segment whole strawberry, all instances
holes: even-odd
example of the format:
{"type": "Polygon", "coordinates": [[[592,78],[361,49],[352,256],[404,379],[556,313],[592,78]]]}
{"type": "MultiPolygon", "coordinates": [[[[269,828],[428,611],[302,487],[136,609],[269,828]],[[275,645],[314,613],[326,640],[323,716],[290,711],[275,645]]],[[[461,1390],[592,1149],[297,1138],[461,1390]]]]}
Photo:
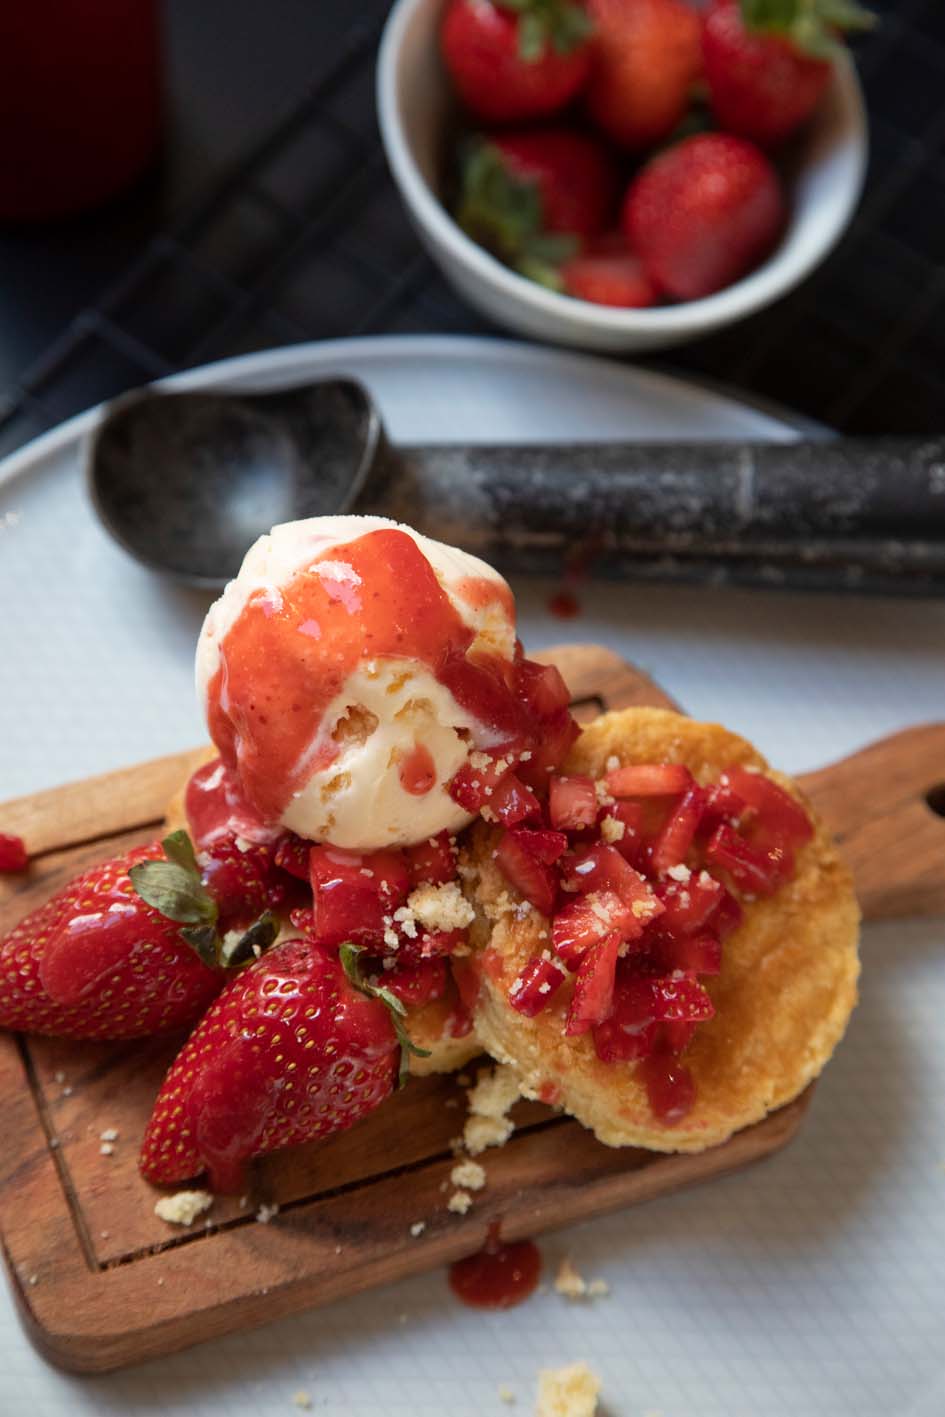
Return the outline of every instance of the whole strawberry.
{"type": "Polygon", "coordinates": [[[583,4],[574,0],[474,0],[448,0],[441,25],[440,46],[444,62],[460,99],[476,116],[490,122],[513,122],[551,115],[570,102],[586,82],[590,61],[588,42],[590,27],[583,4]]]}
{"type": "Polygon", "coordinates": [[[769,148],[783,142],[811,117],[830,80],[834,60],[841,47],[838,35],[844,30],[869,29],[875,18],[852,0],[712,0],[705,13],[702,34],[704,71],[715,116],[722,128],[769,148]]]}
{"type": "Polygon", "coordinates": [[[23,920],[0,942],[0,1027],[73,1038],[118,1039],[146,1036],[194,1023],[219,990],[225,976],[205,964],[181,936],[180,926],[138,897],[128,871],[163,860],[162,846],[154,842],[88,870],[23,920]]]}
{"type": "Polygon", "coordinates": [[[563,264],[560,271],[564,293],[592,303],[619,308],[648,308],[658,301],[658,293],[636,255],[631,252],[623,235],[615,234],[587,243],[581,252],[563,264]]]}
{"type": "Polygon", "coordinates": [[[405,1006],[383,989],[363,985],[358,972],[358,950],[349,944],[338,951],[298,938],[279,943],[229,984],[205,1015],[173,1063],[157,1099],[143,1142],[139,1166],[147,1181],[171,1185],[208,1171],[212,1188],[229,1192],[240,1190],[247,1161],[278,1149],[318,1139],[353,1125],[388,1097],[396,1084],[403,1032],[399,1022],[405,1006]]]}
{"type": "Polygon", "coordinates": [[[778,176],[763,152],[745,140],[725,134],[703,134],[686,139],[654,158],[633,181],[625,199],[623,222],[628,241],[639,256],[648,276],[663,292],[682,301],[705,297],[737,281],[766,257],[778,241],[786,220],[786,207],[778,176]]]}
{"type": "Polygon", "coordinates": [[[684,0],[588,0],[588,10],[594,25],[591,72],[585,99],[592,118],[615,142],[638,152],[665,138],[678,125],[686,112],[692,85],[701,68],[699,17],[684,0]]]}

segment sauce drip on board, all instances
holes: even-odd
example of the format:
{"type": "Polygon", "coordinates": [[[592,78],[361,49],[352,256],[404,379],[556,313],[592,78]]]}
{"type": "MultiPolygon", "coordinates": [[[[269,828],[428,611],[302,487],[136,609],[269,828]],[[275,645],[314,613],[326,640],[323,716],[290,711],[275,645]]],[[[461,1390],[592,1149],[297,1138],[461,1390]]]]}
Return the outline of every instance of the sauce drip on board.
{"type": "Polygon", "coordinates": [[[504,1309],[516,1306],[533,1293],[539,1281],[542,1265],[541,1255],[536,1245],[528,1240],[504,1244],[499,1239],[500,1222],[494,1220],[489,1228],[486,1243],[482,1251],[452,1264],[449,1273],[450,1288],[462,1302],[473,1307],[492,1309],[504,1309]]]}
{"type": "Polygon", "coordinates": [[[280,589],[278,608],[262,593],[247,603],[220,645],[221,664],[208,688],[208,719],[211,735],[227,765],[237,768],[245,795],[265,820],[276,820],[313,773],[326,767],[338,756],[339,746],[325,733],[315,752],[325,710],[342,691],[349,676],[362,662],[390,658],[412,660],[425,666],[481,728],[482,746],[494,746],[529,733],[528,715],[514,694],[513,665],[493,653],[468,654],[476,633],[464,621],[413,538],[396,529],[380,529],[324,553],[280,589]],[[320,627],[317,640],[299,630],[312,622],[320,627]]]}

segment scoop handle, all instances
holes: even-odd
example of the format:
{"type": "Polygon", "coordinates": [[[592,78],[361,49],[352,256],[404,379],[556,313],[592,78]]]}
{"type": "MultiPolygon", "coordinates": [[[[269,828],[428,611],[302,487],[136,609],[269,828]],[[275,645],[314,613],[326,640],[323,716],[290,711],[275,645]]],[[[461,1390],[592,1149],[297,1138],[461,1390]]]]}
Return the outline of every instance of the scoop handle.
{"type": "Polygon", "coordinates": [[[854,876],[858,896],[866,919],[902,918],[945,914],[945,722],[911,728],[877,742],[845,759],[798,780],[835,835],[854,876]]]}
{"type": "Polygon", "coordinates": [[[768,443],[618,444],[386,447],[380,453],[357,509],[393,516],[434,537],[462,546],[513,573],[559,574],[576,565],[601,577],[932,595],[945,593],[945,437],[888,438],[768,443]]]}

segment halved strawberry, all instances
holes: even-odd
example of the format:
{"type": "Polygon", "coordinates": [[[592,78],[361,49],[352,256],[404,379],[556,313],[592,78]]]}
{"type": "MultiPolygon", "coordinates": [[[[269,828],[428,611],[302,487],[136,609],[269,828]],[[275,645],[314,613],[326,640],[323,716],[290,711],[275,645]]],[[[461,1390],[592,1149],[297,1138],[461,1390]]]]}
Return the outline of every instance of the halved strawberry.
{"type": "Polygon", "coordinates": [[[752,837],[763,835],[766,840],[778,839],[791,847],[797,847],[809,841],[813,835],[813,828],[809,818],[799,803],[777,784],[761,773],[756,773],[734,766],[721,775],[720,785],[729,788],[758,814],[752,823],[752,837]]]}
{"type": "Polygon", "coordinates": [[[565,975],[555,963],[541,956],[536,956],[525,965],[509,988],[508,999],[511,1007],[526,1017],[534,1017],[547,1006],[565,979],[565,975]]]}
{"type": "Polygon", "coordinates": [[[786,847],[776,844],[766,847],[754,847],[730,826],[723,824],[718,827],[706,845],[705,856],[708,862],[726,871],[737,886],[746,893],[757,896],[772,895],[793,871],[793,856],[786,847]]]}
{"type": "Polygon", "coordinates": [[[640,764],[626,766],[615,769],[606,774],[605,781],[608,791],[616,797],[635,797],[674,796],[683,794],[693,782],[691,774],[687,768],[680,764],[640,764]]]}
{"type": "Polygon", "coordinates": [[[594,780],[589,776],[551,776],[549,788],[549,815],[552,828],[561,831],[579,831],[595,825],[598,813],[598,801],[594,780]]]}
{"type": "Polygon", "coordinates": [[[684,861],[696,834],[705,804],[705,792],[693,782],[686,790],[663,826],[653,846],[651,857],[652,869],[660,875],[684,861]]]}
{"type": "Polygon", "coordinates": [[[643,930],[643,924],[629,905],[612,891],[604,890],[568,901],[555,915],[552,927],[552,937],[555,950],[571,971],[576,970],[587,951],[611,933],[616,934],[622,942],[640,937],[643,930]]]}
{"type": "Polygon", "coordinates": [[[611,1012],[614,993],[615,973],[619,949],[622,942],[620,934],[612,933],[588,950],[581,961],[577,976],[565,1026],[565,1036],[578,1036],[587,1032],[594,1026],[603,1023],[611,1012]]]}
{"type": "Polygon", "coordinates": [[[506,879],[521,895],[545,915],[550,915],[553,909],[557,892],[557,879],[552,867],[535,855],[529,837],[545,838],[556,833],[532,833],[522,829],[511,829],[504,833],[499,843],[496,854],[496,862],[506,879]]]}
{"type": "Polygon", "coordinates": [[[435,836],[405,849],[404,853],[411,887],[423,884],[444,884],[456,878],[456,851],[454,840],[446,830],[435,836]]]}
{"type": "Polygon", "coordinates": [[[526,786],[514,772],[509,772],[502,779],[483,805],[483,810],[490,812],[508,828],[528,820],[540,820],[542,813],[541,804],[530,788],[526,786]]]}
{"type": "Polygon", "coordinates": [[[392,851],[358,854],[319,844],[310,849],[310,876],[313,894],[312,935],[320,943],[336,947],[345,941],[376,947],[383,945],[386,920],[406,899],[410,885],[407,867],[402,852],[392,851]]]}

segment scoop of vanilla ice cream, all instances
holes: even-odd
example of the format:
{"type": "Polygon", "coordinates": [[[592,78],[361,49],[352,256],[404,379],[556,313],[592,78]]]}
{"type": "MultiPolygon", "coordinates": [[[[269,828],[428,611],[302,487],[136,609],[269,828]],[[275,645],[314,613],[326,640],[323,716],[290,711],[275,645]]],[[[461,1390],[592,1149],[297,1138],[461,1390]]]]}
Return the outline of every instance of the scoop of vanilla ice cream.
{"type": "MultiPolygon", "coordinates": [[[[280,822],[301,836],[359,852],[412,844],[446,830],[457,831],[472,819],[448,794],[447,785],[471,752],[488,745],[488,730],[463,708],[423,661],[401,656],[362,660],[322,714],[320,724],[300,763],[304,784],[283,809],[280,822]],[[400,768],[420,744],[432,761],[433,786],[419,794],[405,790],[400,768]],[[328,742],[334,756],[326,768],[313,767],[328,742]],[[313,770],[306,778],[304,760],[312,760],[313,770]]],[[[458,615],[474,634],[469,652],[484,651],[511,662],[515,646],[514,606],[507,585],[494,569],[472,555],[425,537],[403,525],[378,517],[337,516],[310,519],[278,526],[251,547],[238,574],[208,613],[198,642],[196,664],[198,694],[206,707],[209,688],[226,656],[226,638],[250,600],[263,601],[276,617],[283,610],[283,590],[302,573],[334,577],[338,595],[343,595],[353,571],[344,561],[332,561],[332,551],[373,531],[394,528],[410,536],[428,562],[458,615]],[[470,582],[492,582],[500,593],[494,598],[463,594],[470,582]]]]}

